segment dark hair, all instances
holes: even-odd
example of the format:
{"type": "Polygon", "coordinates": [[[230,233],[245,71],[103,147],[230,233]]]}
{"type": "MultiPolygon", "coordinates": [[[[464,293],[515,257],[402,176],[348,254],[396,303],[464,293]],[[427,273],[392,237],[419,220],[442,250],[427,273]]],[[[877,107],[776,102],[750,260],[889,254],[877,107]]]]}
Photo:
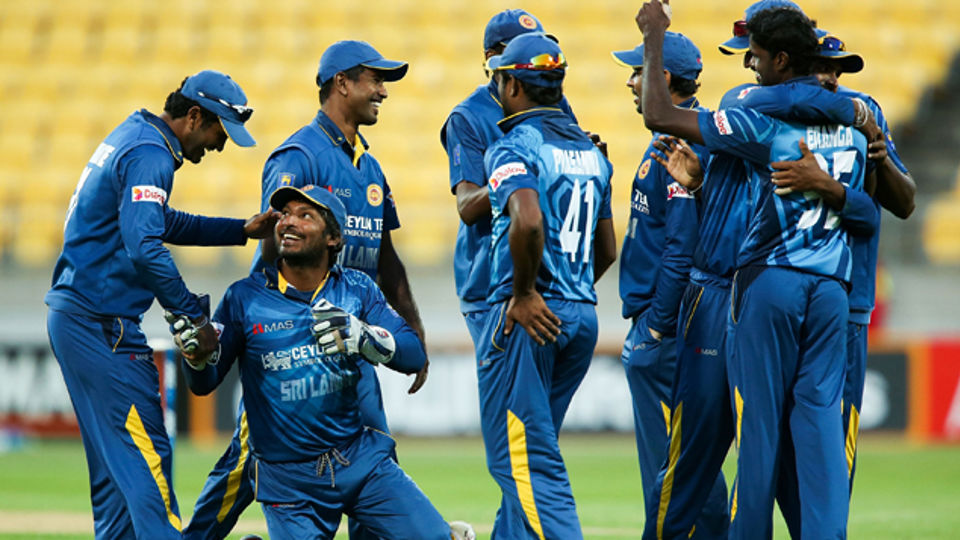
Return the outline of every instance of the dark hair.
{"type": "MultiPolygon", "coordinates": [[[[551,87],[539,86],[516,78],[505,71],[500,71],[501,76],[507,76],[515,79],[520,83],[521,87],[528,98],[536,104],[546,106],[555,105],[560,102],[563,97],[563,91],[562,87],[551,87]]],[[[564,70],[541,71],[542,76],[549,80],[554,81],[562,80],[564,76],[564,70]]]]}
{"type": "Polygon", "coordinates": [[[214,113],[204,108],[197,102],[184,96],[181,92],[183,86],[187,79],[185,78],[178,89],[167,96],[164,106],[164,110],[172,119],[176,119],[185,116],[192,107],[196,106],[200,107],[202,122],[202,126],[206,126],[218,120],[218,116],[214,113]]]}
{"type": "MultiPolygon", "coordinates": [[[[319,97],[321,105],[327,100],[331,93],[335,79],[335,76],[329,79],[320,86],[319,97]]],[[[346,78],[352,81],[357,81],[366,68],[364,65],[358,65],[343,71],[346,78]]]]}
{"type": "Polygon", "coordinates": [[[339,237],[340,241],[336,247],[329,248],[329,259],[331,266],[336,260],[337,256],[342,249],[344,245],[343,237],[338,222],[330,209],[321,206],[316,208],[324,221],[326,230],[329,236],[334,237],[339,237]]]}
{"type": "Polygon", "coordinates": [[[670,87],[670,91],[678,95],[687,97],[695,95],[701,84],[695,80],[682,78],[674,75],[671,72],[670,87]]]}
{"type": "Polygon", "coordinates": [[[792,8],[777,8],[762,11],[756,14],[746,25],[751,39],[758,45],[773,55],[784,52],[789,56],[789,64],[795,75],[806,75],[810,73],[811,63],[817,52],[818,42],[812,21],[801,12],[792,8]]]}

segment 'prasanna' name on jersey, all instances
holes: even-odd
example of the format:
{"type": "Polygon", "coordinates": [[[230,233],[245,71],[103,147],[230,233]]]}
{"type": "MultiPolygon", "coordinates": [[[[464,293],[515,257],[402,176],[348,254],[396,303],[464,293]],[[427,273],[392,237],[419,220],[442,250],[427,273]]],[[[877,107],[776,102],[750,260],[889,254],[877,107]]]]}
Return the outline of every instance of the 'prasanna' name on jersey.
{"type": "Polygon", "coordinates": [[[807,145],[811,151],[823,148],[842,147],[854,146],[854,137],[852,128],[844,126],[838,126],[807,126],[806,131],[805,140],[807,145]]]}
{"type": "Polygon", "coordinates": [[[573,150],[554,148],[552,152],[554,163],[554,173],[561,174],[596,176],[601,176],[601,171],[600,163],[596,153],[591,150],[573,150]]]}

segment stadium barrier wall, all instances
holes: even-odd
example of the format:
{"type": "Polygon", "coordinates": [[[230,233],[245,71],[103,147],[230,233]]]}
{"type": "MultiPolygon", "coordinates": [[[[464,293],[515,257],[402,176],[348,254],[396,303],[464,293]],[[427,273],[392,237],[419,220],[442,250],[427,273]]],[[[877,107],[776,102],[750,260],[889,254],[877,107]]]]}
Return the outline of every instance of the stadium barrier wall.
{"type": "MultiPolygon", "coordinates": [[[[932,339],[912,342],[873,345],[869,357],[860,431],[901,432],[916,440],[960,442],[960,339],[932,339]]],[[[406,394],[412,378],[384,369],[380,370],[383,395],[389,421],[394,432],[414,435],[441,436],[480,433],[475,366],[472,354],[462,349],[432,350],[429,381],[417,395],[406,394]]],[[[0,344],[0,434],[34,436],[78,436],[78,430],[72,406],[56,361],[47,345],[0,344]]],[[[197,439],[212,439],[233,430],[240,387],[235,371],[212,396],[194,397],[186,387],[180,370],[170,370],[176,364],[166,348],[155,352],[164,400],[169,393],[174,404],[166,418],[169,431],[197,439]]],[[[574,431],[632,431],[633,425],[629,394],[615,343],[599,347],[586,378],[574,398],[563,429],[574,431]]]]}

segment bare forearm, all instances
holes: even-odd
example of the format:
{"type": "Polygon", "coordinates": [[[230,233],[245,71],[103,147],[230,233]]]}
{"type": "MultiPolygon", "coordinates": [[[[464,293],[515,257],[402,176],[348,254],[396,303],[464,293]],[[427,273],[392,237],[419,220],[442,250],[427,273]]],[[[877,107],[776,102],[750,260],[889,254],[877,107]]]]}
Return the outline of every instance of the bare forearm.
{"type": "Polygon", "coordinates": [[[882,206],[901,219],[909,218],[915,208],[914,198],[916,191],[916,184],[910,175],[904,173],[894,165],[890,159],[886,158],[878,168],[877,175],[876,197],[882,206]]]}
{"type": "Polygon", "coordinates": [[[522,223],[513,219],[509,232],[509,240],[512,259],[514,267],[513,286],[514,295],[521,295],[535,290],[536,276],[541,259],[544,241],[542,221],[522,223]]]}
{"type": "Polygon", "coordinates": [[[644,35],[644,61],[642,106],[644,122],[648,129],[684,138],[691,142],[701,144],[703,140],[699,127],[696,111],[675,107],[667,84],[662,61],[664,35],[662,31],[655,31],[644,35]]]}
{"type": "Polygon", "coordinates": [[[380,285],[387,301],[407,323],[422,339],[425,335],[425,330],[403,266],[399,264],[387,273],[381,273],[379,277],[380,285]]]}
{"type": "Polygon", "coordinates": [[[465,181],[461,181],[456,187],[457,207],[461,220],[468,225],[472,225],[484,218],[489,218],[491,214],[491,207],[487,188],[465,181]]]}
{"type": "Polygon", "coordinates": [[[609,267],[616,261],[616,240],[613,226],[612,219],[603,219],[598,221],[594,241],[595,248],[594,257],[594,284],[598,281],[609,267]]]}

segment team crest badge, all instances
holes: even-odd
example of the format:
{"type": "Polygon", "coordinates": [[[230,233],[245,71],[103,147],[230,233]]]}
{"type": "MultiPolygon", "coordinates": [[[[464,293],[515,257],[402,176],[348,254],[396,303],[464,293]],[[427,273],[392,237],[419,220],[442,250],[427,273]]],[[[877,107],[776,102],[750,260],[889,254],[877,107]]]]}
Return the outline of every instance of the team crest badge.
{"type": "Polygon", "coordinates": [[[651,164],[650,159],[645,159],[641,164],[637,172],[638,178],[642,179],[646,177],[649,172],[651,164]]]}
{"type": "Polygon", "coordinates": [[[280,174],[280,180],[279,184],[282,186],[291,186],[295,176],[295,174],[285,172],[280,174]]]}
{"type": "Polygon", "coordinates": [[[372,206],[380,206],[383,201],[383,190],[378,184],[372,184],[368,186],[366,193],[368,203],[372,206]]]}
{"type": "Polygon", "coordinates": [[[525,14],[520,16],[518,20],[519,24],[525,28],[530,29],[535,29],[537,26],[536,21],[529,15],[525,14]]]}

